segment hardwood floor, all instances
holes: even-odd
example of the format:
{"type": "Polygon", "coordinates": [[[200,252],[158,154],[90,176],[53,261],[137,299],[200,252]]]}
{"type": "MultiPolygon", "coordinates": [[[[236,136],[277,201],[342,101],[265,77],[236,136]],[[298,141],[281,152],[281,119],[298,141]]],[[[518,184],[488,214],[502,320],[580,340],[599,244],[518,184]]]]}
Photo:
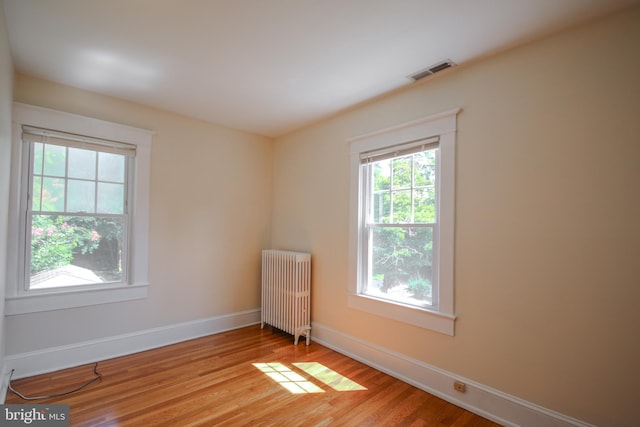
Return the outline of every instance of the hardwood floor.
{"type": "MultiPolygon", "coordinates": [[[[100,362],[97,367],[103,378],[77,393],[59,398],[25,402],[9,390],[6,403],[70,404],[71,424],[76,426],[242,426],[246,425],[269,426],[283,425],[288,426],[492,426],[496,424],[316,343],[294,346],[292,336],[268,328],[262,329],[258,325],[100,362]]],[[[13,381],[13,388],[27,396],[56,394],[77,387],[93,378],[93,364],[13,381]]]]}

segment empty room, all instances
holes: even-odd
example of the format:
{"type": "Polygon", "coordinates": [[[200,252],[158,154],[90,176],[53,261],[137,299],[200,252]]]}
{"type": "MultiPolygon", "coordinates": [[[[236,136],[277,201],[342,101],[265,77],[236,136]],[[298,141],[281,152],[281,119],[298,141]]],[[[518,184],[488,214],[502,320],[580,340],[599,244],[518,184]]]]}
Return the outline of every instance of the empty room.
{"type": "Polygon", "coordinates": [[[2,423],[39,425],[41,413],[66,425],[507,426],[640,426],[640,309],[640,2],[636,0],[397,0],[172,0],[0,0],[0,391],[2,423]]]}

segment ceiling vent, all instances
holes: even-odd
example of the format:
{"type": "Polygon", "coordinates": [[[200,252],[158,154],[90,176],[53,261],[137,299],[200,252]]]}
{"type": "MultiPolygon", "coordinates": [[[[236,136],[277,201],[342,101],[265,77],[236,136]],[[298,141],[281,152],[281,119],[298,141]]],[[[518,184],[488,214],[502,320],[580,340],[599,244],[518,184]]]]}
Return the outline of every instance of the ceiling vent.
{"type": "Polygon", "coordinates": [[[456,65],[453,61],[449,60],[444,61],[440,62],[429,67],[423,70],[417,72],[407,77],[413,81],[417,81],[431,75],[456,65]]]}

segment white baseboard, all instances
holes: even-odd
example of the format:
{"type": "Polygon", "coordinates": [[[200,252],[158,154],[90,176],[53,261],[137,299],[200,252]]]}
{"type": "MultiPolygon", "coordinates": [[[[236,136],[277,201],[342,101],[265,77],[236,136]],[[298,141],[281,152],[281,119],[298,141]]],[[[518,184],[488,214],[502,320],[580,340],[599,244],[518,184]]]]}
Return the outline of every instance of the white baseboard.
{"type": "Polygon", "coordinates": [[[592,425],[531,403],[446,371],[343,333],[314,322],[312,326],[312,340],[388,374],[447,401],[505,426],[565,426],[592,427],[592,425]],[[466,392],[460,393],[453,389],[453,381],[462,381],[466,386],[466,392]]]}
{"type": "MultiPolygon", "coordinates": [[[[13,379],[21,378],[112,358],[130,354],[200,337],[260,323],[260,310],[256,309],[182,323],[115,336],[36,351],[5,356],[4,364],[7,374],[14,370],[13,379]]],[[[2,390],[6,391],[5,384],[2,384],[2,390]]]]}

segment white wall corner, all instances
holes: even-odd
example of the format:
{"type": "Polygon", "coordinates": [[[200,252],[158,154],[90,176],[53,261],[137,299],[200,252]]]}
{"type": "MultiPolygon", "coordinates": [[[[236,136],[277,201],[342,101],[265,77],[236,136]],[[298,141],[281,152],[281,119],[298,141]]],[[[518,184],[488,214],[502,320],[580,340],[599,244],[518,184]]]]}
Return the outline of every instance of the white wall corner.
{"type": "MultiPolygon", "coordinates": [[[[36,351],[10,355],[5,355],[4,372],[14,371],[13,379],[26,377],[95,362],[139,352],[201,337],[244,327],[260,323],[260,309],[250,310],[181,323],[115,336],[58,347],[54,347],[36,351]]],[[[2,384],[5,395],[9,377],[3,375],[3,381],[7,378],[7,384],[2,384]]]]}
{"type": "Polygon", "coordinates": [[[521,399],[411,358],[314,322],[312,326],[312,339],[316,342],[388,374],[451,403],[505,426],[552,426],[595,427],[592,425],[521,399]],[[453,387],[454,381],[462,381],[466,386],[466,393],[456,392],[453,387]]]}

